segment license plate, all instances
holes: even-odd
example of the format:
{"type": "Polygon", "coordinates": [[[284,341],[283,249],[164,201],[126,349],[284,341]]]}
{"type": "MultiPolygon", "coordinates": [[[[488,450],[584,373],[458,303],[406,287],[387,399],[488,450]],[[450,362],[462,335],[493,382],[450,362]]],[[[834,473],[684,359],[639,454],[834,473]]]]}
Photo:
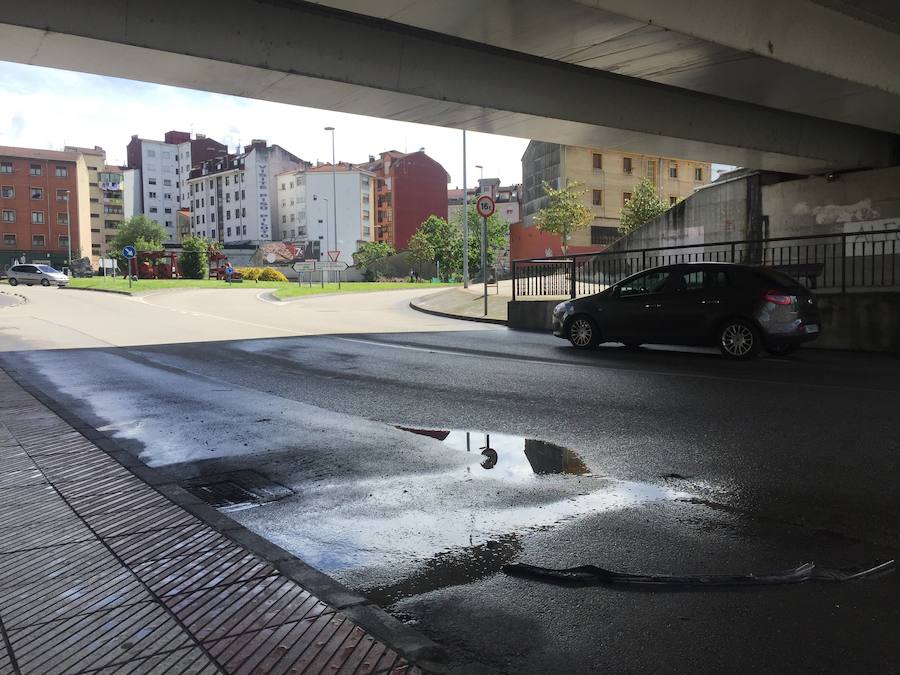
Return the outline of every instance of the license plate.
{"type": "Polygon", "coordinates": [[[807,334],[814,334],[819,332],[819,326],[815,324],[809,324],[804,327],[807,334]]]}

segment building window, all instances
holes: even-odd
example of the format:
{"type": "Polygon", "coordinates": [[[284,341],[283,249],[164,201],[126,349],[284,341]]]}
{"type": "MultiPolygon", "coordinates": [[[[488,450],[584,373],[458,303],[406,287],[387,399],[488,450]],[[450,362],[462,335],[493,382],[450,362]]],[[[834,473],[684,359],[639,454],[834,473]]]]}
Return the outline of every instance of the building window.
{"type": "MultiPolygon", "coordinates": [[[[281,183],[280,187],[281,191],[285,191],[286,189],[286,185],[285,183],[281,183]]],[[[286,235],[286,230],[285,233],[286,235]]]]}
{"type": "Polygon", "coordinates": [[[237,201],[239,200],[239,196],[240,194],[238,190],[235,190],[234,193],[234,200],[237,201]]]}
{"type": "Polygon", "coordinates": [[[669,161],[669,177],[674,179],[678,177],[678,171],[677,162],[673,161],[669,161]]]}
{"type": "Polygon", "coordinates": [[[215,205],[215,196],[210,196],[210,205],[213,206],[215,205]]]}
{"type": "Polygon", "coordinates": [[[607,245],[616,239],[619,235],[618,228],[613,227],[591,226],[591,245],[607,245]]]}
{"type": "Polygon", "coordinates": [[[66,249],[69,244],[69,240],[68,236],[64,235],[60,235],[58,238],[58,247],[62,249],[66,249]]]}
{"type": "Polygon", "coordinates": [[[210,237],[212,238],[216,238],[216,231],[215,229],[211,229],[210,232],[210,237]]]}
{"type": "Polygon", "coordinates": [[[290,215],[290,220],[291,222],[295,222],[295,215],[296,214],[292,213],[290,215]]]}
{"type": "Polygon", "coordinates": [[[164,193],[164,199],[169,200],[173,199],[172,198],[172,193],[164,193]]]}
{"type": "Polygon", "coordinates": [[[602,154],[597,153],[593,153],[592,157],[593,161],[593,169],[597,171],[602,170],[602,154]]]}
{"type": "Polygon", "coordinates": [[[172,213],[172,209],[170,207],[166,207],[164,210],[164,211],[166,214],[170,214],[172,213]]]}
{"type": "Polygon", "coordinates": [[[3,236],[3,242],[5,246],[16,246],[16,235],[11,233],[5,233],[3,236]]]}
{"type": "Polygon", "coordinates": [[[32,248],[44,248],[45,244],[45,237],[42,235],[32,235],[32,248]]]}
{"type": "Polygon", "coordinates": [[[69,225],[69,218],[68,214],[64,213],[57,213],[57,225],[69,225]]]}
{"type": "Polygon", "coordinates": [[[165,227],[170,228],[174,227],[173,226],[173,221],[169,220],[166,220],[165,223],[165,227]]]}
{"type": "Polygon", "coordinates": [[[245,207],[241,209],[242,214],[241,212],[242,217],[246,217],[246,209],[245,207]]]}
{"type": "Polygon", "coordinates": [[[232,235],[232,228],[230,227],[228,227],[226,231],[226,235],[227,237],[231,237],[232,235]]]}
{"type": "Polygon", "coordinates": [[[13,166],[11,162],[0,162],[0,173],[6,173],[10,174],[13,173],[13,166]]]}
{"type": "Polygon", "coordinates": [[[156,151],[151,149],[150,148],[147,152],[147,156],[150,157],[156,157],[156,151]]]}
{"type": "Polygon", "coordinates": [[[16,212],[13,210],[7,210],[2,210],[2,222],[15,222],[16,218],[15,219],[16,212]]]}
{"type": "Polygon", "coordinates": [[[163,185],[166,186],[170,186],[171,188],[172,183],[171,179],[164,179],[163,181],[163,185]]]}
{"type": "Polygon", "coordinates": [[[623,169],[624,173],[628,174],[632,174],[632,157],[623,157],[623,169]]]}
{"type": "Polygon", "coordinates": [[[628,201],[632,198],[632,193],[628,192],[624,192],[623,195],[623,205],[627,205],[628,201]]]}
{"type": "Polygon", "coordinates": [[[231,218],[231,212],[232,211],[228,210],[226,212],[226,220],[230,220],[231,218]]]}
{"type": "Polygon", "coordinates": [[[282,216],[282,223],[285,224],[286,224],[287,220],[287,217],[284,213],[282,216]]]}
{"type": "Polygon", "coordinates": [[[211,222],[215,222],[216,220],[216,215],[215,213],[211,213],[211,222]]]}
{"type": "Polygon", "coordinates": [[[0,189],[0,197],[10,199],[15,197],[15,190],[13,186],[2,186],[0,189]]]}
{"type": "Polygon", "coordinates": [[[35,176],[39,176],[43,175],[42,168],[40,164],[30,164],[30,175],[35,176]]]}
{"type": "Polygon", "coordinates": [[[149,213],[150,213],[154,214],[158,212],[158,208],[156,207],[149,207],[149,213]]]}
{"type": "Polygon", "coordinates": [[[247,234],[247,229],[246,225],[243,225],[242,228],[242,234],[245,235],[247,234]]]}
{"type": "Polygon", "coordinates": [[[209,188],[210,190],[214,188],[214,182],[213,180],[209,180],[209,188]]]}
{"type": "Polygon", "coordinates": [[[227,177],[226,175],[225,180],[225,185],[228,186],[230,184],[228,175],[227,177]]]}
{"type": "Polygon", "coordinates": [[[696,167],[694,171],[694,177],[695,181],[703,181],[703,171],[702,167],[696,167]]]}
{"type": "Polygon", "coordinates": [[[225,201],[229,203],[230,203],[231,199],[231,195],[229,191],[228,193],[225,193],[225,201]]]}
{"type": "MultiPolygon", "coordinates": [[[[205,224],[205,214],[201,214],[202,224],[205,224]]],[[[205,233],[205,231],[203,232],[205,233]]],[[[203,235],[205,236],[205,234],[203,235]]]]}
{"type": "Polygon", "coordinates": [[[68,200],[69,191],[65,189],[56,189],[56,201],[66,203],[68,200]]]}
{"type": "Polygon", "coordinates": [[[602,191],[598,189],[594,189],[592,192],[592,204],[595,206],[602,206],[602,191]]]}
{"type": "Polygon", "coordinates": [[[43,188],[37,187],[31,187],[31,200],[43,200],[44,195],[43,188]]]}
{"type": "Polygon", "coordinates": [[[157,180],[158,179],[150,177],[152,178],[148,178],[148,184],[151,185],[157,185],[157,180]]]}
{"type": "Polygon", "coordinates": [[[157,198],[157,193],[155,192],[149,192],[148,194],[148,198],[153,199],[157,198]]]}
{"type": "Polygon", "coordinates": [[[68,168],[64,166],[56,166],[55,173],[56,177],[68,177],[68,168]]]}
{"type": "Polygon", "coordinates": [[[245,194],[245,190],[242,189],[241,192],[241,200],[246,199],[245,194]]]}
{"type": "Polygon", "coordinates": [[[287,239],[287,230],[282,230],[282,239],[287,239]]]}
{"type": "Polygon", "coordinates": [[[32,224],[44,224],[45,221],[44,216],[44,212],[40,211],[33,211],[31,215],[31,220],[32,224]]]}
{"type": "Polygon", "coordinates": [[[670,196],[669,199],[669,205],[672,206],[676,204],[678,200],[677,197],[673,196],[670,196]]]}

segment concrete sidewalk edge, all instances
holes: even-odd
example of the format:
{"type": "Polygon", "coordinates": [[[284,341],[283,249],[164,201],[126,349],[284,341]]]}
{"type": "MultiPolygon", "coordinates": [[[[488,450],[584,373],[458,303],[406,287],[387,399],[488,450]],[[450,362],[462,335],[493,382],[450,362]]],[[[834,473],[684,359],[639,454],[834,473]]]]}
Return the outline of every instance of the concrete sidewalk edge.
{"type": "Polygon", "coordinates": [[[61,287],[61,290],[66,290],[87,291],[123,295],[130,296],[134,296],[135,292],[120,290],[96,288],[67,286],[61,287]]]}
{"type": "Polygon", "coordinates": [[[372,635],[418,666],[430,672],[441,673],[447,670],[447,654],[443,647],[406,625],[366,598],[308,564],[290,552],[267,540],[205,503],[119,445],[116,440],[91,426],[65,406],[34,386],[14,367],[0,361],[0,367],[15,383],[70,426],[129,471],[175,503],[238,545],[245,548],[273,566],[282,574],[346,615],[372,635]]]}
{"type": "Polygon", "coordinates": [[[414,310],[427,314],[444,318],[449,318],[481,323],[487,323],[506,326],[508,321],[501,319],[495,319],[487,317],[474,317],[461,314],[442,312],[437,310],[426,308],[415,303],[425,298],[417,298],[409,302],[409,307],[414,310]]]}

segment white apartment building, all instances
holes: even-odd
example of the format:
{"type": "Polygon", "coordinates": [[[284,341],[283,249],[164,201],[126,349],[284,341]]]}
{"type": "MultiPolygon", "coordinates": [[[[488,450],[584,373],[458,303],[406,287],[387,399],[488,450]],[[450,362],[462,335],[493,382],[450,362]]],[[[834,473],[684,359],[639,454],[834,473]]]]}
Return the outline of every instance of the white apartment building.
{"type": "Polygon", "coordinates": [[[186,132],[170,131],[164,135],[164,141],[144,139],[134,135],[127,147],[128,168],[136,170],[141,180],[140,189],[136,189],[136,197],[139,201],[138,211],[165,227],[169,244],[177,241],[177,213],[182,204],[186,204],[189,198],[188,178],[193,167],[207,159],[228,153],[226,146],[201,134],[194,136],[186,132]]]}
{"type": "Polygon", "coordinates": [[[275,184],[277,175],[285,171],[301,169],[310,165],[277,145],[270,146],[263,140],[255,140],[239,155],[228,155],[205,161],[192,171],[188,180],[187,205],[191,212],[191,232],[195,235],[225,243],[278,241],[280,232],[272,228],[279,216],[278,204],[269,187],[275,184]]]}
{"type": "Polygon", "coordinates": [[[327,251],[340,250],[339,260],[352,264],[352,254],[357,251],[361,243],[373,240],[373,227],[375,195],[375,175],[350,164],[340,162],[333,173],[331,164],[322,165],[303,171],[290,171],[277,175],[277,202],[279,213],[275,229],[282,240],[304,245],[311,244],[308,248],[319,259],[328,260],[327,251]],[[335,214],[337,225],[337,240],[335,243],[335,214]]]}

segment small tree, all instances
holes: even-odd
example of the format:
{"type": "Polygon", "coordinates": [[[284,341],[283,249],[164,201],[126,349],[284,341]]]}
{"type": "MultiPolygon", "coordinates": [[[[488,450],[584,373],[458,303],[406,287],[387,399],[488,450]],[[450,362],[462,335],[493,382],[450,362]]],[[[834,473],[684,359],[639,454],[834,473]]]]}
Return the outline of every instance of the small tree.
{"type": "Polygon", "coordinates": [[[190,279],[204,279],[208,277],[209,265],[208,252],[209,254],[209,243],[204,237],[192,236],[184,239],[182,243],[182,252],[179,259],[183,276],[190,279]]]}
{"type": "Polygon", "coordinates": [[[660,199],[653,183],[646,176],[638,184],[632,196],[625,204],[621,212],[620,231],[623,235],[627,235],[668,209],[670,207],[660,199]]]}
{"type": "Polygon", "coordinates": [[[424,232],[420,228],[411,238],[408,245],[409,259],[411,263],[418,268],[420,275],[422,265],[435,261],[435,251],[424,232]]]}
{"type": "Polygon", "coordinates": [[[373,278],[373,274],[369,268],[370,265],[377,260],[394,255],[395,251],[393,247],[384,242],[377,242],[372,241],[362,243],[359,247],[357,251],[352,254],[354,265],[366,274],[366,278],[370,280],[373,278]]]}
{"type": "MultiPolygon", "coordinates": [[[[479,275],[481,271],[481,237],[482,217],[478,214],[474,204],[469,204],[468,219],[469,236],[468,240],[469,258],[469,270],[472,277],[479,275]]],[[[487,220],[487,237],[488,241],[487,256],[488,269],[494,266],[498,252],[507,246],[509,227],[507,223],[494,212],[487,220]]],[[[454,215],[453,223],[461,233],[463,224],[462,217],[462,209],[454,215]]],[[[457,265],[462,266],[461,258],[457,265]]],[[[462,248],[460,246],[460,256],[462,248]]]]}
{"type": "Polygon", "coordinates": [[[141,214],[130,218],[121,225],[109,245],[110,253],[115,257],[120,257],[122,249],[126,246],[135,246],[137,250],[161,250],[167,237],[165,227],[141,214]]]}
{"type": "Polygon", "coordinates": [[[427,241],[435,253],[433,259],[438,266],[441,278],[446,280],[458,271],[461,259],[461,251],[462,241],[460,230],[443,219],[435,215],[431,215],[421,225],[418,230],[427,241]]]}
{"type": "Polygon", "coordinates": [[[553,188],[546,180],[541,183],[545,192],[549,199],[548,206],[539,210],[534,217],[534,223],[541,231],[560,236],[563,255],[567,255],[569,242],[573,233],[585,228],[593,219],[593,214],[590,208],[583,203],[583,198],[586,192],[581,183],[575,182],[568,183],[565,187],[558,189],[553,188]]]}

